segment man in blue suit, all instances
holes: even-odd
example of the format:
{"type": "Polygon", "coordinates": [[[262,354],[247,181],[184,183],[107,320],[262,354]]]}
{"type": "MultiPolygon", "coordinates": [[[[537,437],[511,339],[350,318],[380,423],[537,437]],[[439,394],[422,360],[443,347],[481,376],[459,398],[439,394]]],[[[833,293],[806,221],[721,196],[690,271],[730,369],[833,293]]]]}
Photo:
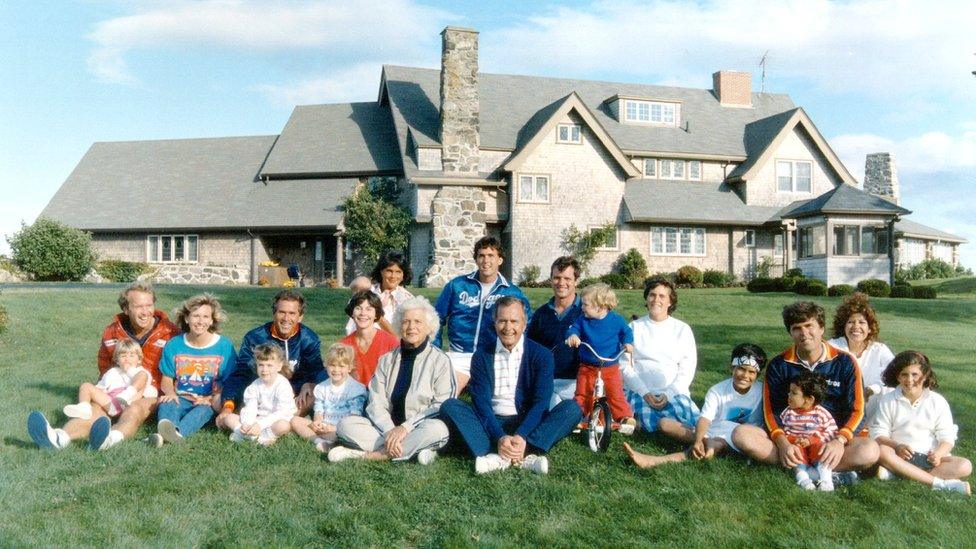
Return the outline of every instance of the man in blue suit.
{"type": "Polygon", "coordinates": [[[543,455],[557,442],[569,434],[582,418],[582,412],[574,400],[563,401],[551,410],[547,411],[553,389],[553,357],[548,349],[524,337],[527,321],[524,305],[518,297],[504,296],[495,303],[494,326],[497,338],[494,348],[477,350],[472,359],[469,389],[473,405],[451,398],[441,405],[441,419],[447,423],[453,434],[460,437],[476,459],[475,469],[478,474],[505,469],[513,465],[541,474],[548,473],[548,458],[543,455]]]}

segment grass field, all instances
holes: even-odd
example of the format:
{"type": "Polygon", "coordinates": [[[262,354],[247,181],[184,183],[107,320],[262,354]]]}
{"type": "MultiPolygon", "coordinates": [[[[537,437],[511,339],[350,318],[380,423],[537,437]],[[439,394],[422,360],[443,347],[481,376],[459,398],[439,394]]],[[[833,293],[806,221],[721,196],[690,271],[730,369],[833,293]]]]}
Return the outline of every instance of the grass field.
{"type": "MultiPolygon", "coordinates": [[[[338,544],[342,546],[544,545],[827,546],[973,545],[970,527],[976,522],[975,501],[903,481],[867,481],[831,494],[801,492],[786,471],[729,457],[640,471],[627,464],[617,436],[608,454],[594,455],[573,437],[554,448],[547,478],[511,471],[477,478],[471,459],[448,455],[426,468],[413,464],[327,463],[308,445],[291,435],[271,448],[230,444],[225,435],[206,429],[184,444],[154,450],[136,441],[95,454],[78,445],[57,453],[38,451],[24,429],[28,410],[39,409],[60,425],[62,406],[74,398],[79,382],[96,379],[95,356],[101,331],[113,313],[118,288],[83,286],[6,287],[0,292],[0,303],[9,311],[11,326],[0,338],[0,546],[229,546],[338,544]]],[[[882,321],[882,338],[896,351],[915,347],[930,355],[961,430],[956,453],[975,458],[976,393],[972,389],[973,362],[976,357],[976,301],[941,293],[937,300],[874,300],[882,321]]],[[[778,318],[781,307],[797,297],[791,294],[753,294],[732,290],[681,290],[676,316],[691,324],[698,342],[699,367],[691,395],[700,402],[709,386],[725,377],[729,349],[741,340],[759,343],[772,355],[786,347],[789,340],[778,318]]],[[[231,317],[224,332],[237,344],[246,330],[269,319],[271,289],[213,287],[231,317]]],[[[337,340],[345,320],[342,311],[348,291],[309,289],[306,323],[320,334],[325,345],[337,340]]],[[[158,306],[167,311],[202,287],[160,287],[158,306]]],[[[662,454],[677,450],[678,444],[638,433],[633,442],[642,451],[662,454]]],[[[626,316],[643,312],[639,293],[623,291],[620,312],[626,316]]],[[[534,307],[548,298],[548,290],[529,290],[534,307]]],[[[833,297],[818,300],[831,312],[840,301],[833,297]]]]}

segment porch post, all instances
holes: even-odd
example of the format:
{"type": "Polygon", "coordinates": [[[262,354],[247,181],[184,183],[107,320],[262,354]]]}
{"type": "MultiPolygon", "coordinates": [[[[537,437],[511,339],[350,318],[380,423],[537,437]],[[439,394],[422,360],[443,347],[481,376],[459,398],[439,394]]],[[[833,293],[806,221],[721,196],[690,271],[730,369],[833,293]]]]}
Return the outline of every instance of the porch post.
{"type": "Polygon", "coordinates": [[[253,285],[257,284],[258,280],[257,265],[257,255],[256,251],[257,247],[257,237],[248,231],[250,238],[250,284],[253,285]]]}
{"type": "Polygon", "coordinates": [[[339,287],[344,286],[344,249],[342,233],[336,233],[336,277],[339,287]]]}
{"type": "Polygon", "coordinates": [[[894,248],[895,244],[894,239],[894,227],[897,217],[890,219],[887,225],[888,242],[889,274],[889,284],[893,286],[895,282],[895,263],[894,248]]]}

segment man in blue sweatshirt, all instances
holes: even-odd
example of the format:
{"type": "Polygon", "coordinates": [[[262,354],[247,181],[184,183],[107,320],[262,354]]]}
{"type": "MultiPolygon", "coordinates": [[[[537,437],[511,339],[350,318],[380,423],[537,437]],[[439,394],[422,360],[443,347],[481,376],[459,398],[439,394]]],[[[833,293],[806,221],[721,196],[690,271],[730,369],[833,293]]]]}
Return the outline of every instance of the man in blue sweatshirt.
{"type": "MultiPolygon", "coordinates": [[[[513,296],[522,301],[527,317],[529,313],[529,303],[519,288],[505,279],[499,270],[504,261],[504,252],[499,239],[487,235],[476,242],[474,248],[474,258],[478,269],[470,274],[458,276],[449,282],[443,289],[435,304],[442,326],[446,325],[450,342],[448,352],[457,380],[457,395],[466,387],[470,376],[471,357],[479,349],[493,350],[496,338],[492,323],[492,310],[496,301],[503,296],[513,296]]],[[[432,343],[437,347],[442,347],[441,333],[437,333],[432,343]]]]}
{"type": "Polygon", "coordinates": [[[564,256],[556,259],[552,264],[550,282],[553,292],[553,297],[533,313],[526,332],[527,337],[552,351],[554,360],[554,390],[550,406],[554,406],[561,401],[574,398],[579,361],[578,352],[564,343],[567,330],[582,313],[581,300],[576,291],[581,269],[577,260],[571,256],[564,256]]]}

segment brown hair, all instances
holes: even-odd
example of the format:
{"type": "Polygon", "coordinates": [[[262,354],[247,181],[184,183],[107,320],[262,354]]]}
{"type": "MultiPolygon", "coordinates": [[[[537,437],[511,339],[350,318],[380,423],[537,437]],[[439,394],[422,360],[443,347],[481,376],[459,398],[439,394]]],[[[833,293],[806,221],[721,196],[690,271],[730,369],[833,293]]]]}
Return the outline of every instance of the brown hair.
{"type": "Polygon", "coordinates": [[[128,306],[129,301],[128,294],[133,291],[151,294],[154,304],[156,300],[156,296],[153,287],[150,283],[138,281],[131,284],[122,290],[117,301],[120,308],[124,313],[128,306]]]}
{"type": "Polygon", "coordinates": [[[474,248],[473,257],[477,259],[478,252],[482,249],[487,248],[495,249],[501,259],[505,257],[504,251],[501,243],[498,238],[491,236],[484,236],[475,243],[474,248]]]}
{"type": "Polygon", "coordinates": [[[898,376],[904,369],[913,364],[917,364],[920,368],[924,377],[923,387],[933,389],[938,388],[937,378],[932,368],[929,360],[927,356],[920,352],[912,350],[907,350],[899,353],[894,358],[887,366],[882,375],[882,380],[886,386],[893,387],[898,386],[898,376]]]}
{"type": "Polygon", "coordinates": [[[868,296],[862,292],[857,292],[845,298],[837,310],[833,322],[833,338],[843,337],[846,335],[845,330],[846,324],[853,314],[859,314],[863,315],[868,324],[870,332],[867,339],[868,342],[876,340],[880,331],[880,328],[875,309],[869,303],[868,296]]]}
{"type": "Polygon", "coordinates": [[[278,302],[283,300],[288,301],[296,301],[299,305],[301,315],[305,315],[305,300],[302,294],[288,289],[280,290],[274,297],[273,302],[273,312],[276,312],[278,302]]]}
{"type": "Polygon", "coordinates": [[[646,302],[648,296],[653,289],[659,286],[665,286],[669,291],[671,304],[668,309],[668,314],[670,315],[676,310],[678,302],[678,296],[675,285],[672,282],[662,278],[656,278],[645,281],[643,296],[644,301],[646,302]]]}
{"type": "Polygon", "coordinates": [[[578,260],[571,256],[561,256],[552,263],[550,271],[550,277],[553,271],[560,273],[569,268],[573,268],[574,279],[579,280],[581,273],[581,267],[578,260]]]}
{"type": "Polygon", "coordinates": [[[249,365],[256,374],[257,363],[260,361],[275,361],[281,363],[282,367],[280,373],[287,378],[291,378],[292,374],[291,366],[285,359],[284,350],[276,344],[270,343],[266,343],[255,346],[252,351],[252,358],[249,365]]]}
{"type": "Polygon", "coordinates": [[[795,385],[800,391],[804,397],[812,397],[815,405],[821,404],[827,395],[827,379],[821,374],[809,371],[803,371],[795,378],[790,380],[790,384],[795,385]]]}
{"type": "Polygon", "coordinates": [[[810,301],[798,301],[783,307],[782,316],[785,327],[788,333],[795,324],[806,322],[814,317],[822,329],[825,325],[825,310],[819,305],[810,301]]]}
{"type": "Polygon", "coordinates": [[[374,323],[384,316],[384,311],[382,303],[379,297],[370,290],[361,290],[352,295],[344,310],[347,316],[352,318],[354,309],[363,302],[367,302],[375,311],[375,316],[374,323]]]}
{"type": "Polygon", "coordinates": [[[208,331],[212,333],[219,333],[221,323],[225,321],[227,317],[223,311],[218,299],[213,294],[205,293],[187,299],[173,312],[176,319],[176,323],[180,329],[184,333],[189,331],[188,323],[190,314],[203,305],[210,305],[212,312],[212,324],[208,331]]]}

